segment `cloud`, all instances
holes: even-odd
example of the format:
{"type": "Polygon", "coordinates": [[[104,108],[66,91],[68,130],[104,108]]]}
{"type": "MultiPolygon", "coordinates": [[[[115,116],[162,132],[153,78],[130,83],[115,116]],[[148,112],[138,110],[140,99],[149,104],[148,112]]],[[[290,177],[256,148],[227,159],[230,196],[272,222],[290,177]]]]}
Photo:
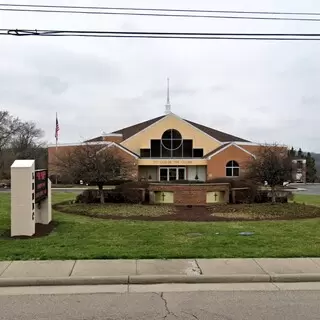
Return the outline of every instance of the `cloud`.
{"type": "Polygon", "coordinates": [[[39,77],[40,87],[41,85],[44,89],[48,89],[52,94],[57,94],[57,95],[61,94],[67,90],[68,88],[68,83],[60,80],[58,77],[52,76],[41,76],[39,77]]]}
{"type": "MultiPolygon", "coordinates": [[[[317,121],[320,116],[318,86],[320,78],[320,46],[315,42],[238,41],[222,40],[128,39],[20,37],[1,37],[0,56],[0,106],[26,120],[33,120],[45,130],[47,139],[53,141],[55,112],[58,112],[61,128],[61,142],[79,141],[80,137],[91,137],[104,131],[109,132],[163,114],[166,101],[166,78],[170,77],[172,110],[180,116],[253,141],[279,141],[313,151],[320,151],[320,128],[317,121]]],[[[205,19],[182,19],[104,16],[17,13],[0,12],[0,28],[23,28],[81,30],[131,30],[181,32],[259,32],[317,33],[320,29],[317,24],[294,22],[205,19]]],[[[258,3],[252,0],[220,2],[214,5],[208,0],[198,0],[197,8],[223,10],[259,10],[278,11],[320,11],[320,4],[285,0],[280,3],[266,0],[258,3]]],[[[149,7],[150,1],[139,0],[134,6],[149,7]]],[[[187,0],[177,8],[194,7],[194,2],[187,0]]],[[[170,0],[163,0],[162,7],[172,7],[170,0]]],[[[123,0],[123,6],[132,6],[131,0],[123,0]]],[[[118,6],[117,0],[110,0],[109,6],[118,6]]],[[[90,5],[101,5],[101,1],[92,0],[90,5]]],[[[45,4],[55,4],[54,0],[47,0],[45,4]]]]}

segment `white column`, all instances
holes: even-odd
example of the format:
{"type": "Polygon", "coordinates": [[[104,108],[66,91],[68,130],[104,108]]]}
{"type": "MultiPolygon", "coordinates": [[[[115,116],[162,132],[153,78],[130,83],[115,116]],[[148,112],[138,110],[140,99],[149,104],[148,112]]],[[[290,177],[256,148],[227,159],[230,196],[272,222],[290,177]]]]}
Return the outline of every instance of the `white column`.
{"type": "Polygon", "coordinates": [[[15,160],[11,167],[11,236],[32,236],[35,232],[35,179],[35,160],[15,160]]]}

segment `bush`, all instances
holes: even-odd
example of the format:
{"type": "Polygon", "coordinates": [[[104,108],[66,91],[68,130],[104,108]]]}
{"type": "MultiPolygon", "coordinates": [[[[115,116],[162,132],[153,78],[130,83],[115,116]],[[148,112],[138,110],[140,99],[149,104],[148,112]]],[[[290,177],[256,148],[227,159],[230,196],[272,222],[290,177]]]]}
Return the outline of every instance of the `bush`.
{"type": "Polygon", "coordinates": [[[149,201],[149,191],[148,193],[149,183],[146,181],[133,181],[131,182],[123,183],[123,184],[116,186],[116,187],[115,191],[121,193],[123,197],[123,202],[128,203],[143,203],[147,201],[149,201]]]}
{"type": "Polygon", "coordinates": [[[133,189],[140,189],[140,188],[144,189],[148,189],[149,187],[149,182],[145,181],[131,181],[129,182],[123,183],[117,186],[116,186],[115,190],[124,191],[122,190],[133,189]]]}
{"type": "MultiPolygon", "coordinates": [[[[141,203],[145,201],[145,193],[146,195],[145,189],[135,189],[131,189],[121,190],[122,191],[116,190],[103,190],[104,198],[105,203],[141,203]]],[[[76,203],[84,203],[88,204],[93,203],[100,203],[100,194],[99,190],[93,189],[84,190],[84,191],[76,197],[76,203]]]]}

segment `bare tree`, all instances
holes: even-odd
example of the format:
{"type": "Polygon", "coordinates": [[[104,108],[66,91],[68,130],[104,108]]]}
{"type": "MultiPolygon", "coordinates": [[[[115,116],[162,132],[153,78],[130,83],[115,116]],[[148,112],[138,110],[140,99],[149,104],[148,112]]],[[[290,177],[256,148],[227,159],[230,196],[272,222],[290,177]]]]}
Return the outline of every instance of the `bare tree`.
{"type": "Polygon", "coordinates": [[[105,145],[100,145],[85,143],[79,146],[73,147],[65,151],[61,151],[56,155],[56,159],[52,162],[56,172],[63,175],[70,177],[75,181],[83,180],[90,183],[93,183],[98,186],[100,195],[100,202],[104,203],[103,187],[109,180],[122,179],[128,177],[131,169],[131,164],[126,161],[113,150],[105,145]]]}
{"type": "Polygon", "coordinates": [[[23,158],[30,157],[33,149],[44,147],[43,146],[39,139],[43,137],[44,134],[42,130],[38,128],[34,122],[21,122],[18,129],[14,135],[10,144],[15,154],[19,156],[19,158],[23,158]]]}
{"type": "Polygon", "coordinates": [[[7,147],[11,141],[11,140],[15,134],[16,134],[19,129],[21,123],[19,119],[14,117],[10,115],[8,111],[1,111],[0,109],[0,150],[3,150],[3,148],[7,147]]]}
{"type": "Polygon", "coordinates": [[[8,154],[7,149],[14,135],[15,135],[19,128],[20,122],[18,118],[15,118],[10,115],[8,111],[1,111],[0,109],[0,179],[2,175],[4,178],[8,178],[7,166],[8,158],[8,154]]]}
{"type": "Polygon", "coordinates": [[[271,145],[262,145],[256,154],[256,158],[251,160],[247,165],[246,172],[247,178],[252,180],[258,183],[262,183],[266,180],[271,189],[272,203],[276,202],[276,190],[278,186],[282,186],[284,182],[290,179],[292,167],[292,163],[290,158],[288,154],[287,148],[280,146],[276,144],[271,145]]]}
{"type": "Polygon", "coordinates": [[[13,116],[7,111],[0,111],[0,178],[4,178],[8,179],[10,176],[10,166],[15,159],[35,159],[37,166],[41,164],[42,168],[47,166],[47,151],[40,139],[43,137],[43,132],[41,129],[37,128],[35,122],[23,122],[18,118],[13,116]]]}

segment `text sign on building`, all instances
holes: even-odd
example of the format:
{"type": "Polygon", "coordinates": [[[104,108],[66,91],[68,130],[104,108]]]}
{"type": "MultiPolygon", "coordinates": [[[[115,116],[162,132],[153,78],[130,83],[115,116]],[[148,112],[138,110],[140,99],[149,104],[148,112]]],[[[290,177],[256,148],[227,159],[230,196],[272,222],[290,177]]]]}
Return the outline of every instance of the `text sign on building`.
{"type": "Polygon", "coordinates": [[[38,203],[47,198],[48,194],[48,172],[46,169],[42,169],[40,170],[36,170],[35,173],[35,202],[38,203]]]}
{"type": "Polygon", "coordinates": [[[192,161],[190,160],[157,160],[152,162],[154,163],[152,164],[157,165],[191,165],[192,163],[192,161]]]}

